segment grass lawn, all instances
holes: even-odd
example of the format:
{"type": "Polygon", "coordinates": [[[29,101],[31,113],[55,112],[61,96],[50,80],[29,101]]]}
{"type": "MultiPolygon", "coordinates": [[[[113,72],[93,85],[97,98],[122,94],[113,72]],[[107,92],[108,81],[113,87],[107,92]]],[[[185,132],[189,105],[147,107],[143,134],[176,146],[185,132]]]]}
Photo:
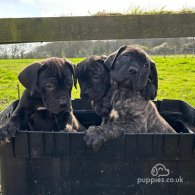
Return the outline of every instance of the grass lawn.
{"type": "MultiPolygon", "coordinates": [[[[158,71],[159,79],[159,89],[157,99],[161,100],[164,99],[176,99],[183,100],[187,102],[193,106],[195,106],[195,58],[191,57],[186,58],[182,56],[170,56],[165,58],[158,56],[152,56],[152,58],[156,63],[158,71]]],[[[17,86],[18,83],[17,76],[20,71],[29,64],[38,60],[32,59],[8,59],[4,60],[0,59],[0,111],[18,97],[17,86]]],[[[79,98],[80,91],[78,86],[78,89],[73,88],[72,95],[73,98],[79,98]]],[[[83,59],[81,58],[73,58],[75,59],[70,59],[73,63],[77,63],[83,59]]],[[[22,92],[23,88],[20,84],[20,91],[22,92]]]]}

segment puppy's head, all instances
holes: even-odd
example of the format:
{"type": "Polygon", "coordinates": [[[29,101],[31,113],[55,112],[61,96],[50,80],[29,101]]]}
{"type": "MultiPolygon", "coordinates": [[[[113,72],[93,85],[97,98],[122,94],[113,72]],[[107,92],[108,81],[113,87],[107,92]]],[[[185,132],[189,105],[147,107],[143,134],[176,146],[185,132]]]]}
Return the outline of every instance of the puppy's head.
{"type": "Polygon", "coordinates": [[[148,56],[143,50],[137,47],[128,45],[130,46],[123,46],[117,51],[112,54],[105,60],[105,64],[110,67],[110,77],[117,83],[125,87],[129,88],[133,91],[140,91],[145,98],[148,99],[153,99],[155,98],[157,94],[158,84],[157,73],[155,64],[148,56]]]}
{"type": "Polygon", "coordinates": [[[110,86],[109,81],[109,70],[104,63],[104,60],[107,58],[104,56],[93,56],[84,60],[77,65],[76,73],[78,80],[80,86],[81,92],[80,94],[82,99],[91,100],[97,100],[101,98],[106,95],[110,86]]]}
{"type": "Polygon", "coordinates": [[[73,65],[68,60],[61,58],[49,58],[41,62],[37,62],[32,64],[28,66],[19,74],[18,78],[21,83],[29,92],[31,96],[37,96],[41,98],[44,105],[49,112],[57,114],[62,111],[69,112],[71,108],[71,91],[73,84],[73,78],[75,74],[73,65]]]}

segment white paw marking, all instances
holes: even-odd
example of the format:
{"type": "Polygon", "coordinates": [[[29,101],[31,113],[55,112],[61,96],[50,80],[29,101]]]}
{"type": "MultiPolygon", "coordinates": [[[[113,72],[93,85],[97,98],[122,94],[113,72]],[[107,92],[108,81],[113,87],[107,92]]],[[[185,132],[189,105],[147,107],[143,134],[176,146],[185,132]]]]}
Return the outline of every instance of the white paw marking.
{"type": "Polygon", "coordinates": [[[72,131],[73,129],[72,130],[72,125],[68,124],[67,123],[66,128],[67,130],[72,131]]]}

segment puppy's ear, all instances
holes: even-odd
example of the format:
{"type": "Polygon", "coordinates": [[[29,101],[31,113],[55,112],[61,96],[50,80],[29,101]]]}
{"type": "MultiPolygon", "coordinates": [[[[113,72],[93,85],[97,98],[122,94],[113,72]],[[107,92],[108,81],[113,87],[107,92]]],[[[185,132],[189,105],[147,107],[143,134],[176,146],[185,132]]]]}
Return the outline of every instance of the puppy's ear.
{"type": "Polygon", "coordinates": [[[74,63],[73,67],[74,69],[74,78],[73,76],[74,82],[73,80],[74,84],[74,86],[77,90],[77,75],[78,75],[77,71],[77,67],[74,63]]]}
{"type": "Polygon", "coordinates": [[[76,65],[72,64],[69,60],[65,59],[65,63],[68,67],[69,66],[70,69],[73,76],[73,83],[75,88],[77,89],[77,84],[76,71],[76,65]]]}
{"type": "Polygon", "coordinates": [[[37,84],[38,77],[38,73],[40,69],[42,64],[38,62],[31,64],[24,69],[18,76],[18,78],[20,82],[24,87],[30,91],[30,95],[31,95],[35,92],[37,84]]]}
{"type": "Polygon", "coordinates": [[[150,69],[149,77],[148,82],[144,90],[143,91],[142,95],[144,95],[146,99],[150,100],[154,100],[156,98],[158,89],[158,76],[156,67],[155,63],[151,61],[150,64],[151,64],[150,69]]]}
{"type": "Polygon", "coordinates": [[[106,58],[107,60],[107,56],[103,55],[102,56],[98,56],[97,60],[96,61],[100,63],[104,66],[107,67],[105,68],[109,70],[109,68],[105,63],[106,58]]]}
{"type": "Polygon", "coordinates": [[[126,44],[125,46],[121,46],[117,51],[108,56],[106,60],[104,62],[106,66],[107,66],[109,70],[111,70],[117,58],[121,53],[123,51],[127,48],[126,44]]]}
{"type": "Polygon", "coordinates": [[[152,84],[154,85],[154,90],[153,95],[154,99],[157,95],[158,87],[158,75],[156,67],[156,64],[155,63],[151,61],[150,72],[149,79],[150,79],[152,84]]]}
{"type": "Polygon", "coordinates": [[[152,83],[152,85],[153,83],[156,88],[157,91],[158,89],[158,75],[156,67],[156,64],[155,63],[151,61],[150,72],[150,73],[149,77],[152,83]]]}

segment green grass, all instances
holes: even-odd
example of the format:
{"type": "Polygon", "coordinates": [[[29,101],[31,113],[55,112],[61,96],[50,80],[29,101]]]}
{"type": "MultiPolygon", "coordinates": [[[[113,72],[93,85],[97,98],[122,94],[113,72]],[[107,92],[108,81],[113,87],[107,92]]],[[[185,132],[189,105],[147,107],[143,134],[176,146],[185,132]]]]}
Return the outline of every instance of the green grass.
{"type": "MultiPolygon", "coordinates": [[[[158,71],[159,79],[159,89],[157,99],[161,100],[164,99],[176,99],[183,100],[187,102],[193,106],[195,106],[195,58],[191,57],[185,58],[181,56],[170,56],[165,58],[158,56],[152,56],[152,58],[156,63],[158,71]]],[[[17,77],[20,71],[24,68],[29,64],[38,60],[32,59],[12,59],[10,60],[0,60],[0,110],[1,110],[11,103],[14,100],[18,98],[17,87],[18,82],[17,77]]],[[[72,95],[73,98],[79,98],[80,91],[78,86],[77,89],[73,88],[72,95]]],[[[75,59],[70,59],[73,63],[77,63],[83,59],[81,58],[73,58],[75,59]]],[[[20,92],[24,89],[20,84],[20,92]]]]}
{"type": "Polygon", "coordinates": [[[187,58],[179,56],[171,56],[166,58],[158,57],[153,57],[154,61],[156,62],[158,71],[159,79],[159,89],[157,99],[176,99],[183,100],[187,102],[193,106],[195,106],[195,58],[191,57],[187,57],[187,58]]]}

